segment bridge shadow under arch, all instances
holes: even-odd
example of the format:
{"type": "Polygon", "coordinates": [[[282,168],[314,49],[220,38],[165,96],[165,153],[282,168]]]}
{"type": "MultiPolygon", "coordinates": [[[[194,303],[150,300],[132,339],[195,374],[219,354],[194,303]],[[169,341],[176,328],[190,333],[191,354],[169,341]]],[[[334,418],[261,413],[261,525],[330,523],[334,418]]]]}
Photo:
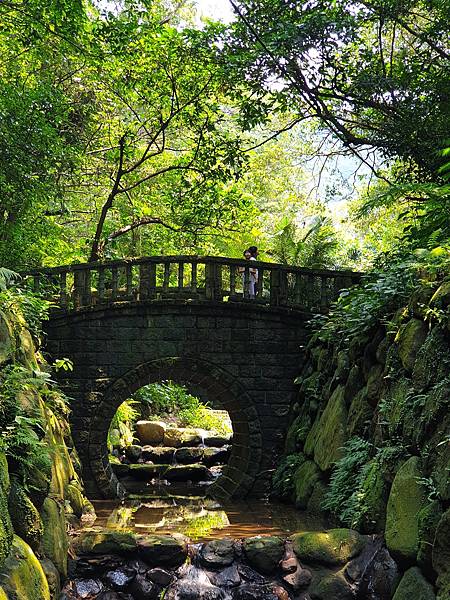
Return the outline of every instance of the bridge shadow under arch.
{"type": "Polygon", "coordinates": [[[110,423],[119,405],[143,386],[166,380],[173,380],[201,398],[228,411],[233,427],[233,442],[230,459],[221,476],[208,489],[208,495],[221,499],[246,496],[253,486],[261,470],[262,445],[262,429],[258,412],[251,397],[237,378],[216,364],[196,358],[180,357],[166,357],[146,362],[130,370],[102,391],[102,398],[92,419],[89,433],[87,453],[91,472],[100,493],[103,497],[122,496],[127,492],[115,475],[109,462],[107,446],[107,436],[110,423]]]}

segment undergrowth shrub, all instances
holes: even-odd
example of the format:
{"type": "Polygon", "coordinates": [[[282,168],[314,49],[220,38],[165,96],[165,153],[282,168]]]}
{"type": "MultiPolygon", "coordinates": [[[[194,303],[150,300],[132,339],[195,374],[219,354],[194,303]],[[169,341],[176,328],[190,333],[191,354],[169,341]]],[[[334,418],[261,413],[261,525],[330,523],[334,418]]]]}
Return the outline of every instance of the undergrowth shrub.
{"type": "Polygon", "coordinates": [[[272,481],[273,487],[272,487],[274,495],[284,500],[289,500],[292,498],[294,491],[294,475],[296,470],[304,461],[303,455],[299,454],[291,454],[283,458],[274,473],[272,481]]]}

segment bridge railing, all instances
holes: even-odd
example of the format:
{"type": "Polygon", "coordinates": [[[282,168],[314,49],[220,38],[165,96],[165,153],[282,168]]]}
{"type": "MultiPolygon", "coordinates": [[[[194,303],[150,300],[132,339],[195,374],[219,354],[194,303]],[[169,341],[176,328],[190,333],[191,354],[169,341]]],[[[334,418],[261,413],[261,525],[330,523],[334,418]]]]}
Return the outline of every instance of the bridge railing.
{"type": "Polygon", "coordinates": [[[347,288],[359,281],[362,274],[349,271],[317,270],[271,263],[219,257],[181,256],[157,256],[96,263],[87,263],[51,268],[45,268],[25,273],[24,277],[34,290],[51,300],[63,310],[76,310],[90,306],[120,302],[171,299],[200,300],[215,302],[236,302],[245,301],[266,305],[286,307],[303,310],[324,312],[342,289],[347,288]],[[250,296],[250,279],[255,269],[259,275],[254,297],[250,296]]]}

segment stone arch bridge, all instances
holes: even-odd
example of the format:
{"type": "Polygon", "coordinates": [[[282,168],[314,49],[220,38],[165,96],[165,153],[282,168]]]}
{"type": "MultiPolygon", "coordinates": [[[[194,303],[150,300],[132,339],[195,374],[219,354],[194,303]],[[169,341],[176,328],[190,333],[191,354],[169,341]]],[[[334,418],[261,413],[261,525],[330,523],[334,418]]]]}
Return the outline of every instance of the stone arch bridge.
{"type": "Polygon", "coordinates": [[[91,498],[121,496],[124,491],[109,465],[106,442],[109,425],[119,405],[139,388],[150,383],[170,379],[187,387],[189,391],[227,410],[231,418],[234,432],[231,456],[224,473],[211,487],[212,495],[223,498],[263,495],[267,491],[272,468],[282,448],[288,414],[308,332],[306,324],[314,313],[325,312],[340,290],[357,282],[361,276],[357,273],[307,269],[268,263],[213,257],[171,256],[74,265],[27,273],[35,290],[53,300],[56,306],[46,326],[47,350],[52,358],[69,357],[74,363],[73,371],[62,374],[60,382],[71,401],[71,422],[74,441],[81,460],[87,493],[91,498]],[[257,269],[259,281],[255,298],[249,296],[250,267],[257,269]]]}

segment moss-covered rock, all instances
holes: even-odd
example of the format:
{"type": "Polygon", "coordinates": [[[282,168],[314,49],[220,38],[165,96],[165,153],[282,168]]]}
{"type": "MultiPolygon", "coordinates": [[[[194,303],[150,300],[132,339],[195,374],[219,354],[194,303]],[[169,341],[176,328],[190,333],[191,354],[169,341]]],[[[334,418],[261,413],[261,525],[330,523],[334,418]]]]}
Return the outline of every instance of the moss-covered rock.
{"type": "Polygon", "coordinates": [[[78,554],[113,554],[126,555],[137,551],[136,537],[132,532],[123,531],[105,530],[103,531],[83,531],[75,540],[73,544],[74,551],[78,554]]]}
{"type": "Polygon", "coordinates": [[[317,435],[314,447],[314,460],[323,472],[330,469],[334,463],[342,457],[343,453],[342,449],[347,438],[347,411],[344,399],[344,387],[339,385],[333,393],[327,405],[320,418],[317,435]]]}
{"type": "Polygon", "coordinates": [[[313,491],[315,484],[321,479],[321,473],[316,464],[312,461],[308,460],[298,467],[294,474],[293,482],[294,484],[294,499],[296,507],[302,509],[306,509],[310,497],[313,491]]]}
{"type": "Polygon", "coordinates": [[[438,432],[434,437],[437,443],[434,444],[435,451],[434,458],[434,465],[432,471],[432,478],[435,483],[439,496],[443,502],[450,502],[450,444],[448,423],[450,423],[450,415],[448,415],[445,421],[445,425],[438,432]]]}
{"type": "Polygon", "coordinates": [[[184,563],[187,556],[187,546],[186,539],[181,536],[172,535],[141,535],[136,538],[138,552],[140,557],[151,567],[161,566],[162,567],[177,567],[184,563]]]}
{"type": "Polygon", "coordinates": [[[418,351],[412,374],[412,378],[415,388],[421,393],[433,385],[442,381],[449,374],[450,368],[450,351],[448,337],[448,332],[436,325],[430,332],[425,341],[418,351]]]}
{"type": "Polygon", "coordinates": [[[68,538],[66,530],[66,525],[64,505],[57,502],[52,498],[47,497],[44,502],[41,511],[42,520],[44,527],[44,531],[42,539],[42,546],[45,554],[55,565],[64,578],[67,574],[68,538]]]}
{"type": "Polygon", "coordinates": [[[442,516],[437,526],[432,553],[432,564],[437,576],[438,598],[444,600],[450,597],[450,508],[442,516]]]}
{"type": "Polygon", "coordinates": [[[345,385],[344,392],[344,399],[347,405],[351,405],[350,404],[354,398],[365,384],[365,381],[361,370],[358,365],[353,365],[349,373],[347,381],[345,385]]]}
{"type": "Polygon", "coordinates": [[[286,435],[285,442],[285,454],[291,454],[299,450],[306,437],[311,425],[311,417],[301,409],[300,413],[291,424],[286,435]]]}
{"type": "Polygon", "coordinates": [[[43,533],[43,524],[38,511],[27,495],[22,487],[14,477],[12,480],[8,503],[10,517],[16,534],[22,538],[35,552],[39,549],[43,533]]]}
{"type": "Polygon", "coordinates": [[[0,581],[0,585],[6,593],[8,600],[50,600],[50,595],[48,583],[41,565],[30,547],[18,536],[14,536],[13,545],[10,554],[6,560],[1,572],[0,581]]]}
{"type": "Polygon", "coordinates": [[[0,566],[3,564],[10,551],[13,539],[13,529],[8,509],[8,499],[10,484],[7,461],[4,453],[0,451],[0,566]]]}
{"type": "Polygon", "coordinates": [[[387,506],[385,535],[387,547],[393,556],[402,563],[413,564],[416,558],[419,546],[419,514],[425,503],[424,489],[419,481],[422,476],[419,457],[410,457],[399,469],[394,479],[390,493],[387,506]]]}
{"type": "Polygon", "coordinates": [[[15,338],[13,328],[11,323],[6,314],[2,311],[0,311],[0,365],[5,362],[9,360],[14,354],[16,349],[15,338]]]}
{"type": "Polygon", "coordinates": [[[368,401],[367,390],[364,386],[354,397],[350,405],[348,413],[347,426],[348,436],[357,435],[355,434],[361,435],[368,429],[373,415],[373,410],[368,401]]]}
{"type": "Polygon", "coordinates": [[[243,545],[244,552],[248,562],[252,566],[258,571],[262,573],[269,574],[274,572],[284,555],[285,549],[284,542],[281,538],[274,536],[258,536],[245,539],[243,545]]]}
{"type": "Polygon", "coordinates": [[[389,487],[382,464],[375,460],[371,460],[367,467],[366,474],[362,483],[360,493],[363,498],[364,511],[359,520],[358,527],[366,533],[379,533],[384,531],[386,519],[386,507],[389,491],[389,487]]]}
{"type": "Polygon", "coordinates": [[[320,421],[321,415],[318,413],[307,435],[303,449],[304,453],[308,456],[313,456],[316,443],[320,430],[320,421]]]}
{"type": "Polygon", "coordinates": [[[48,583],[50,595],[51,600],[59,600],[60,596],[61,588],[61,584],[60,575],[57,569],[54,564],[50,560],[46,558],[42,558],[39,562],[40,562],[48,583]]]}
{"type": "Polygon", "coordinates": [[[355,530],[341,528],[343,529],[334,529],[324,532],[304,532],[295,534],[291,536],[294,551],[301,561],[311,564],[318,564],[334,566],[337,565],[343,565],[351,559],[360,554],[367,540],[355,530]]]}
{"type": "Polygon", "coordinates": [[[314,486],[310,497],[308,501],[307,507],[307,511],[312,514],[319,514],[323,511],[322,507],[328,488],[327,484],[322,481],[318,481],[314,486]]]}
{"type": "Polygon", "coordinates": [[[355,596],[354,591],[352,587],[345,576],[344,571],[342,570],[336,572],[319,572],[316,577],[314,577],[313,582],[308,591],[311,598],[315,600],[354,600],[355,596]]]}
{"type": "Polygon", "coordinates": [[[81,485],[77,480],[74,480],[66,486],[65,494],[65,498],[69,501],[71,506],[74,513],[77,517],[81,517],[85,514],[95,512],[92,503],[84,496],[83,491],[81,485]]]}
{"type": "Polygon", "coordinates": [[[431,307],[436,308],[443,309],[450,305],[450,279],[447,279],[441,284],[430,299],[429,304],[431,307]]]}
{"type": "Polygon", "coordinates": [[[423,573],[432,575],[432,556],[433,544],[437,527],[442,515],[442,508],[439,502],[436,500],[428,503],[418,514],[419,540],[419,547],[417,557],[417,563],[423,573]]]}
{"type": "Polygon", "coordinates": [[[397,336],[398,348],[400,358],[403,366],[408,371],[412,373],[418,352],[424,342],[427,335],[427,326],[422,320],[416,319],[411,319],[406,325],[402,326],[397,336]]]}
{"type": "Polygon", "coordinates": [[[393,600],[435,600],[435,596],[433,587],[424,577],[421,572],[416,566],[406,571],[401,580],[393,597],[393,600]]]}

